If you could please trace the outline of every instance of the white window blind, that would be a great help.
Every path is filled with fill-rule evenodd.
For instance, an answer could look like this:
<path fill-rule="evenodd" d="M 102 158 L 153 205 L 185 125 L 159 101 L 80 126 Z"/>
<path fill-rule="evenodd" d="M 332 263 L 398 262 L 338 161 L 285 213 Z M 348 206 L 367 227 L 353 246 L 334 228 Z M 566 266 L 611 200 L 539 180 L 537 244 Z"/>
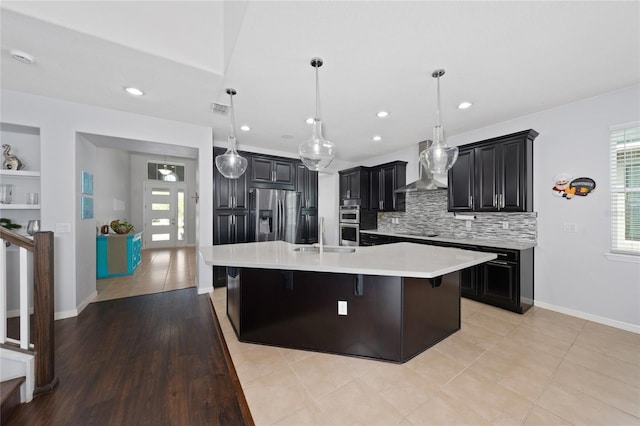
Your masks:
<path fill-rule="evenodd" d="M 611 223 L 612 242 L 611 251 L 617 253 L 640 255 L 640 123 L 632 124 L 612 129 L 610 142 L 611 152 Z"/>

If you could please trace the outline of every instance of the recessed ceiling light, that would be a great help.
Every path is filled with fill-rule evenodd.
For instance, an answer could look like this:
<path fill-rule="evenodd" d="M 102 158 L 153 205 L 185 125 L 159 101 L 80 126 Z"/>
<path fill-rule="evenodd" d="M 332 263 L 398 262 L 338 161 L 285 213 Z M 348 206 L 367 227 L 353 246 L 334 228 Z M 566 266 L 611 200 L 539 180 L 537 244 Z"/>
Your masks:
<path fill-rule="evenodd" d="M 9 53 L 12 58 L 22 63 L 27 64 L 33 64 L 35 60 L 33 56 L 25 52 L 18 50 L 13 49 L 9 51 Z"/>
<path fill-rule="evenodd" d="M 313 124 L 315 120 L 314 118 L 308 118 L 306 121 L 307 124 Z"/>
<path fill-rule="evenodd" d="M 375 115 L 380 118 L 384 118 L 388 116 L 390 114 L 386 111 L 380 111 Z"/>
<path fill-rule="evenodd" d="M 240 131 L 241 130 L 246 132 L 252 130 L 249 128 L 251 127 L 247 125 L 243 125 L 240 127 Z"/>
<path fill-rule="evenodd" d="M 470 108 L 473 104 L 470 102 L 464 101 L 466 102 L 462 102 L 458 105 L 458 109 L 465 109 Z"/>
<path fill-rule="evenodd" d="M 382 137 L 378 135 L 374 136 L 372 138 L 373 141 L 378 142 L 382 140 Z"/>
<path fill-rule="evenodd" d="M 125 91 L 131 95 L 136 96 L 140 96 L 144 95 L 144 92 L 141 90 L 137 88 L 133 87 L 127 87 L 126 86 Z"/>

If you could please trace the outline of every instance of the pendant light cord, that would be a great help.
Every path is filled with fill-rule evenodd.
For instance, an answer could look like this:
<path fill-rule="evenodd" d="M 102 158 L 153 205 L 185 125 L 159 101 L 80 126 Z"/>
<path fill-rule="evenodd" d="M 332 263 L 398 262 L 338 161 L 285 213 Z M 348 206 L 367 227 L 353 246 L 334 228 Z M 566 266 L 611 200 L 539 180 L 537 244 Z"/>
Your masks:
<path fill-rule="evenodd" d="M 319 70 L 318 72 L 319 65 L 317 64 L 315 65 L 316 83 L 316 115 L 315 119 L 320 121 L 320 101 L 319 82 Z"/>
<path fill-rule="evenodd" d="M 235 138 L 235 130 L 234 132 L 235 124 L 234 110 L 233 101 L 233 94 L 230 93 L 230 135 Z"/>
<path fill-rule="evenodd" d="M 440 107 L 441 103 L 440 98 L 440 77 L 438 74 L 437 81 L 437 127 L 441 127 Z"/>

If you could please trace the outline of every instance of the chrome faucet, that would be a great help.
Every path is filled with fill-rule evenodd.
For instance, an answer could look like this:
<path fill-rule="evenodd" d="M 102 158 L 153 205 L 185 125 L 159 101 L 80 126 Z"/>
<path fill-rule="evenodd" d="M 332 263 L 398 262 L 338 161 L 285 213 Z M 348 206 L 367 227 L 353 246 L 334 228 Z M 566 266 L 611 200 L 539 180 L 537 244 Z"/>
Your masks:
<path fill-rule="evenodd" d="M 320 216 L 322 217 L 319 217 L 319 253 L 323 253 L 324 243 L 324 217 Z"/>

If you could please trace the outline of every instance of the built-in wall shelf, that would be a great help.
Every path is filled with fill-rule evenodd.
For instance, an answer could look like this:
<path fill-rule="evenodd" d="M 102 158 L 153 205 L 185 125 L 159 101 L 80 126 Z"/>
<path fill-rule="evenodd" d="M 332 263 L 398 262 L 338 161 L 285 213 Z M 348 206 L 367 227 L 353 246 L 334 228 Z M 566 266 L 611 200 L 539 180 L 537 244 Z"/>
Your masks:
<path fill-rule="evenodd" d="M 40 209 L 40 205 L 38 204 L 17 204 L 11 203 L 13 204 L 0 204 L 0 210 L 36 210 Z"/>
<path fill-rule="evenodd" d="M 10 170 L 0 169 L 0 176 L 22 177 L 40 177 L 40 172 L 38 171 L 12 170 Z"/>

